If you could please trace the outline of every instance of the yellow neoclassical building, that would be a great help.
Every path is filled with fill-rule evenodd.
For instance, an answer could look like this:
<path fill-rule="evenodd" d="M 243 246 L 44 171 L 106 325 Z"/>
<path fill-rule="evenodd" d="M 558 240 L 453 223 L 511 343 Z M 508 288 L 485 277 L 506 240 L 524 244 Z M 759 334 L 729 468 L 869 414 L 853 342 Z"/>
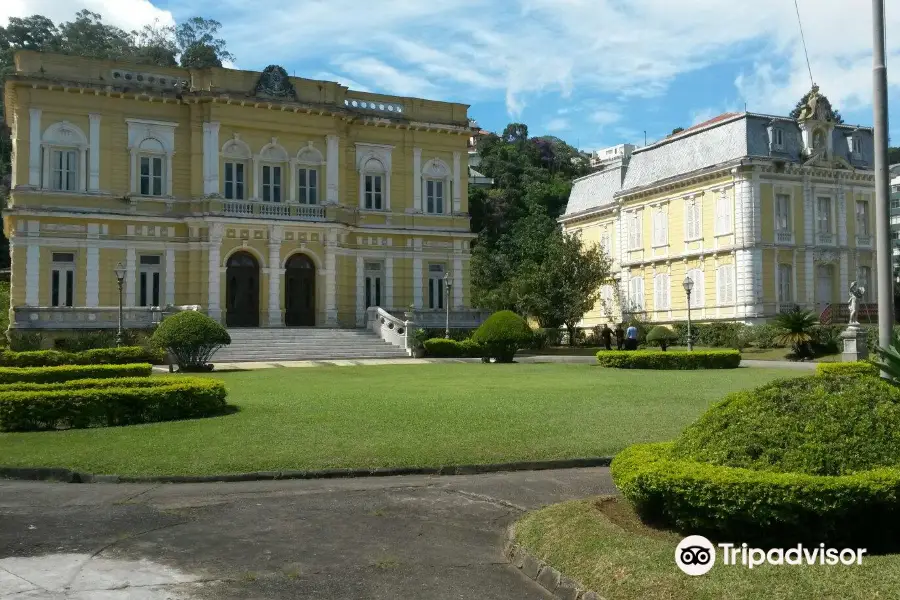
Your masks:
<path fill-rule="evenodd" d="M 848 284 L 855 279 L 868 289 L 864 302 L 875 302 L 873 137 L 871 129 L 837 124 L 831 108 L 815 90 L 799 119 L 749 113 L 727 113 L 641 149 L 626 145 L 607 153 L 612 158 L 596 161 L 599 170 L 575 182 L 561 223 L 568 232 L 581 232 L 584 241 L 600 244 L 614 260 L 614 281 L 601 289 L 601 300 L 582 322 L 587 327 L 618 320 L 636 312 L 657 323 L 687 320 L 688 300 L 682 284 L 687 276 L 694 284 L 690 300 L 693 319 L 762 322 L 795 304 L 829 316 L 837 303 L 846 301 Z"/>
<path fill-rule="evenodd" d="M 24 51 L 15 55 L 15 72 L 5 83 L 5 108 L 13 143 L 12 191 L 3 224 L 11 246 L 11 328 L 65 329 L 115 327 L 118 302 L 116 264 L 123 265 L 126 326 L 149 325 L 155 307 L 195 305 L 229 326 L 361 326 L 370 305 L 401 312 L 413 306 L 422 314 L 464 313 L 469 305 L 469 254 L 471 238 L 467 202 L 467 142 L 471 134 L 466 105 L 353 91 L 337 83 L 289 77 L 282 67 L 270 66 L 261 73 L 217 68 L 193 70 L 94 60 Z"/>

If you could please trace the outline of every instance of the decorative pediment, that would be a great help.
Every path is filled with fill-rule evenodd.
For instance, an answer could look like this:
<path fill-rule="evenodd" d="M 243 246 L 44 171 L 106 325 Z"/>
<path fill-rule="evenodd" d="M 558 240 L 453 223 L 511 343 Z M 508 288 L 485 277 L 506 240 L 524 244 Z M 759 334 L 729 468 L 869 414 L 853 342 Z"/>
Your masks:
<path fill-rule="evenodd" d="M 296 93 L 294 88 L 290 81 L 287 73 L 281 66 L 275 65 L 270 65 L 264 69 L 259 79 L 254 91 L 255 96 L 296 101 Z"/>

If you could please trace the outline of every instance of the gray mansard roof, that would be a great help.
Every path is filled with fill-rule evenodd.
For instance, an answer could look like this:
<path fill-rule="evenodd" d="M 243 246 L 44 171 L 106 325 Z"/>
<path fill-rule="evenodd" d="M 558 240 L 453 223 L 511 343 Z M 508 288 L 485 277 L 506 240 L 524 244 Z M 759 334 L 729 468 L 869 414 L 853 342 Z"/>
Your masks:
<path fill-rule="evenodd" d="M 799 164 L 807 159 L 802 154 L 803 146 L 801 130 L 795 119 L 749 113 L 726 113 L 649 146 L 635 150 L 624 165 L 591 174 L 574 182 L 564 217 L 598 209 L 613 202 L 616 197 L 647 186 L 746 158 L 778 159 Z M 874 161 L 874 144 L 871 129 L 845 125 L 835 125 L 832 136 L 833 156 L 843 158 L 854 168 L 871 169 Z M 768 128 L 771 124 L 783 130 L 783 150 L 770 149 Z M 859 157 L 853 157 L 846 136 L 856 131 L 861 143 L 861 151 Z"/>

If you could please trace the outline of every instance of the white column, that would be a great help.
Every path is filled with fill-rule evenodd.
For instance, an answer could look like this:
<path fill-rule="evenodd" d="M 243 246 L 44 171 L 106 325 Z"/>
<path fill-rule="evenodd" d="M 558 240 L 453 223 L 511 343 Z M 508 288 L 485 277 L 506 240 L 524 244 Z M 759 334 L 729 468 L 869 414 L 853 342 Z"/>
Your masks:
<path fill-rule="evenodd" d="M 222 224 L 212 224 L 209 229 L 208 256 L 208 307 L 207 312 L 210 317 L 217 321 L 221 321 L 220 292 L 220 264 L 221 260 L 220 255 L 222 238 L 224 233 Z"/>
<path fill-rule="evenodd" d="M 413 207 L 416 212 L 422 212 L 423 208 L 422 201 L 422 178 L 421 163 L 422 149 L 414 146 L 413 151 L 413 177 L 414 205 Z"/>
<path fill-rule="evenodd" d="M 842 247 L 847 246 L 847 228 L 848 208 L 846 201 L 846 196 L 843 184 L 839 179 L 836 196 L 837 210 L 837 244 Z M 839 285 L 843 286 L 844 282 Z"/>
<path fill-rule="evenodd" d="M 848 267 L 848 255 L 846 250 L 842 249 L 840 251 L 838 281 L 836 287 L 840 295 L 839 298 L 843 299 L 842 296 L 845 290 L 849 288 L 849 284 L 851 280 L 855 280 L 857 275 L 855 271 L 851 273 Z M 878 278 L 873 278 L 874 280 Z"/>
<path fill-rule="evenodd" d="M 362 255 L 357 254 L 356 261 L 356 304 L 357 308 L 356 315 L 356 324 L 358 327 L 364 324 L 365 303 L 364 286 L 364 259 Z"/>
<path fill-rule="evenodd" d="M 100 161 L 100 128 L 101 114 L 92 113 L 88 115 L 90 120 L 89 131 L 89 151 L 88 158 L 89 162 L 88 169 L 88 191 L 99 191 Z"/>
<path fill-rule="evenodd" d="M 281 265 L 280 256 L 281 244 L 283 236 L 283 226 L 278 225 L 274 225 L 269 227 L 269 242 L 268 246 L 269 252 L 268 262 L 269 282 L 269 300 L 268 305 L 269 327 L 282 327 L 281 301 L 280 287 L 283 270 Z"/>
<path fill-rule="evenodd" d="M 453 290 L 452 307 L 454 310 L 463 308 L 463 269 L 462 258 L 460 255 L 456 255 L 453 259 Z"/>
<path fill-rule="evenodd" d="M 37 108 L 30 108 L 29 113 L 29 186 L 40 187 L 41 181 L 40 177 L 41 173 L 41 109 Z"/>
<path fill-rule="evenodd" d="M 815 267 L 813 251 L 808 247 L 805 252 L 805 260 L 806 302 L 809 308 L 815 308 L 816 297 L 815 290 Z"/>
<path fill-rule="evenodd" d="M 204 195 L 216 194 L 219 193 L 219 134 L 220 122 L 208 122 L 203 124 L 204 135 L 203 140 L 204 187 Z"/>
<path fill-rule="evenodd" d="M 297 164 L 297 163 L 295 158 L 291 158 L 289 162 L 290 173 L 288 178 L 286 178 L 289 182 L 290 188 L 288 196 L 288 201 L 292 203 L 298 203 Z"/>
<path fill-rule="evenodd" d="M 100 226 L 98 223 L 89 223 L 87 226 L 88 245 L 86 251 L 86 264 L 85 283 L 86 295 L 85 306 L 90 307 L 99 307 L 99 247 L 96 240 L 99 240 Z"/>
<path fill-rule="evenodd" d="M 461 212 L 461 153 L 457 151 L 453 153 L 453 188 L 452 192 L 453 204 L 452 212 L 455 214 Z"/>
<path fill-rule="evenodd" d="M 339 204 L 339 139 L 337 135 L 328 135 L 326 138 L 327 145 L 326 152 L 326 183 L 327 187 L 326 196 L 326 204 Z"/>
<path fill-rule="evenodd" d="M 28 306 L 39 306 L 40 272 L 40 249 L 35 240 L 29 239 L 26 252 L 26 267 L 25 271 L 26 287 L 26 295 L 25 304 Z M 39 234 L 39 221 L 28 221 L 28 237 L 37 237 Z"/>
<path fill-rule="evenodd" d="M 166 154 L 166 196 L 173 196 L 173 182 L 174 178 L 173 169 L 173 156 L 174 152 L 170 152 Z"/>
<path fill-rule="evenodd" d="M 326 321 L 325 325 L 331 327 L 337 326 L 336 285 L 336 258 L 335 251 L 337 243 L 337 232 L 329 229 L 326 235 L 325 250 L 325 275 L 326 297 Z"/>
<path fill-rule="evenodd" d="M 135 149 L 130 149 L 130 192 L 135 195 L 139 191 L 138 180 L 138 168 L 137 153 Z"/>
<path fill-rule="evenodd" d="M 88 146 L 79 146 L 79 161 L 78 163 L 79 167 L 77 172 L 78 182 L 78 190 L 85 193 L 88 189 L 88 181 L 87 164 Z"/>
<path fill-rule="evenodd" d="M 251 160 L 251 170 L 253 174 L 253 199 L 257 201 L 261 199 L 261 189 L 260 185 L 261 179 L 261 167 L 259 159 L 254 155 Z"/>
<path fill-rule="evenodd" d="M 174 305 L 175 303 L 176 268 L 175 263 L 175 250 L 172 248 L 167 248 L 165 258 L 165 294 L 164 305 Z"/>
<path fill-rule="evenodd" d="M 417 237 L 414 241 L 415 254 L 413 262 L 413 304 L 416 309 L 421 309 L 423 305 L 423 293 L 422 270 L 422 260 L 420 256 L 422 249 L 422 239 Z"/>
<path fill-rule="evenodd" d="M 133 248 L 128 248 L 126 252 L 126 261 L 125 296 L 124 305 L 128 307 L 135 307 L 136 287 L 136 250 Z"/>
<path fill-rule="evenodd" d="M 385 299 L 384 304 L 389 310 L 394 308 L 393 297 L 393 257 L 385 257 Z"/>

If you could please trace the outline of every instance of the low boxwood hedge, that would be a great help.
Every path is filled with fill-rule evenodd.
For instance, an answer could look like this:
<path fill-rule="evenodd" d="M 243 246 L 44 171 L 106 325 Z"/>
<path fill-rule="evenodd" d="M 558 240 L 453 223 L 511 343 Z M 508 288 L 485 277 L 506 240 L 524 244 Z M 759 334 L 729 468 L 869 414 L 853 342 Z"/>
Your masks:
<path fill-rule="evenodd" d="M 165 352 L 160 349 L 147 348 L 139 346 L 100 348 L 78 352 L 71 352 L 56 350 L 27 351 L 23 352 L 7 351 L 0 352 L 0 366 L 7 367 L 42 367 L 66 365 L 93 365 L 142 363 L 163 364 L 165 360 Z"/>
<path fill-rule="evenodd" d="M 129 387 L 158 387 L 170 385 L 173 379 L 169 377 L 129 377 L 125 378 L 93 379 L 81 379 L 55 383 L 29 383 L 25 382 L 5 384 L 0 384 L 0 393 L 10 391 L 47 391 L 69 389 L 96 388 Z M 208 380 L 189 376 L 179 376 L 173 380 L 180 381 L 206 381 Z"/>
<path fill-rule="evenodd" d="M 900 468 L 883 468 L 840 476 L 826 476 L 760 471 L 672 458 L 672 443 L 657 443 L 631 446 L 617 455 L 611 465 L 612 476 L 616 485 L 646 522 L 674 528 L 683 533 L 705 535 L 716 541 L 740 543 L 744 542 L 786 547 L 802 543 L 810 545 L 822 543 L 838 547 L 859 547 L 875 550 L 895 549 L 900 539 Z"/>
<path fill-rule="evenodd" d="M 470 339 L 460 341 L 442 338 L 433 338 L 425 341 L 424 346 L 427 356 L 434 357 L 456 358 L 460 357 L 477 358 L 481 357 L 483 351 L 481 345 Z"/>
<path fill-rule="evenodd" d="M 225 387 L 221 381 L 206 379 L 172 377 L 159 379 L 160 383 L 148 386 L 121 385 L 115 386 L 99 385 L 90 387 L 72 386 L 61 389 L 57 386 L 50 386 L 46 389 L 23 391 L 0 391 L 0 430 L 13 432 L 128 425 L 205 417 L 221 414 L 227 409 Z"/>
<path fill-rule="evenodd" d="M 148 363 L 138 363 L 136 364 L 114 365 L 75 365 L 40 367 L 26 367 L 22 368 L 10 367 L 0 367 L 0 384 L 21 383 L 57 383 L 80 379 L 97 379 L 135 377 L 149 377 L 153 367 Z"/>
<path fill-rule="evenodd" d="M 650 350 L 624 351 L 618 351 L 610 350 L 597 352 L 597 360 L 600 365 L 606 367 L 628 369 L 686 370 L 695 369 L 726 369 L 739 367 L 741 360 L 741 353 L 736 350 L 725 350 L 678 352 Z"/>
<path fill-rule="evenodd" d="M 850 362 L 818 363 L 816 367 L 816 374 L 822 376 L 873 376 L 877 377 L 881 374 L 879 368 L 873 363 L 866 361 Z"/>

